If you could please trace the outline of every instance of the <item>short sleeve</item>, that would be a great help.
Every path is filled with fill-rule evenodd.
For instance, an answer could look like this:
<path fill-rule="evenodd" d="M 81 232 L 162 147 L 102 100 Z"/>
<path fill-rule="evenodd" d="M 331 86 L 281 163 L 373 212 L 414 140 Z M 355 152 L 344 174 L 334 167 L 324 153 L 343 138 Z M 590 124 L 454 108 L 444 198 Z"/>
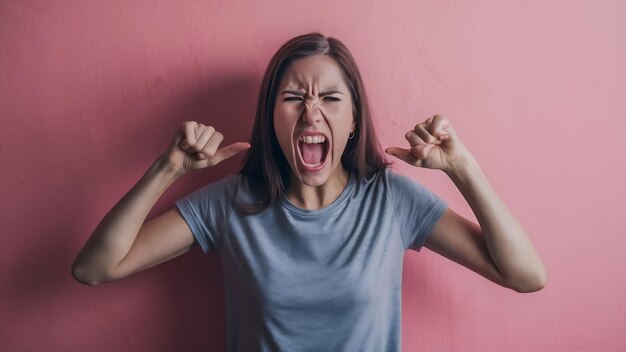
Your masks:
<path fill-rule="evenodd" d="M 238 175 L 231 175 L 222 179 L 204 186 L 192 192 L 175 203 L 178 209 L 204 253 L 211 251 L 219 251 L 224 235 L 224 231 L 233 208 L 233 201 L 236 195 Z"/>
<path fill-rule="evenodd" d="M 440 218 L 448 207 L 447 203 L 435 194 L 431 192 L 419 183 L 405 176 L 395 173 L 392 169 L 387 169 L 386 171 L 390 195 L 398 219 L 400 231 L 405 250 L 410 249 L 420 251 L 435 224 Z"/>

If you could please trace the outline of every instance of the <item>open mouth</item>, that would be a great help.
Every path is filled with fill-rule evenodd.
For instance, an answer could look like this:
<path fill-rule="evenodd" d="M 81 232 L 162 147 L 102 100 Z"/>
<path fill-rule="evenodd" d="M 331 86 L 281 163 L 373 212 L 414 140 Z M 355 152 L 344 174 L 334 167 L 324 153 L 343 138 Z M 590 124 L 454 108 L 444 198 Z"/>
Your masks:
<path fill-rule="evenodd" d="M 321 168 L 325 163 L 329 150 L 329 142 L 325 136 L 320 134 L 315 135 L 301 135 L 297 143 L 298 147 L 298 153 L 301 161 L 306 170 L 311 171 L 315 171 Z"/>

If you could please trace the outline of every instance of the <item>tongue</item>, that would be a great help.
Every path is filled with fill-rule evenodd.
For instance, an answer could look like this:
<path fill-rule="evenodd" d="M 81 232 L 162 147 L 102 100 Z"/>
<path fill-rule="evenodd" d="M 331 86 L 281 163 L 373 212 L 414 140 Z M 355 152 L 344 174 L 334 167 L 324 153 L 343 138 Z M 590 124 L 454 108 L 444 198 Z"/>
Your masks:
<path fill-rule="evenodd" d="M 323 143 L 318 143 L 314 144 L 302 143 L 301 146 L 302 157 L 305 163 L 310 164 L 318 164 L 322 161 L 323 151 Z"/>

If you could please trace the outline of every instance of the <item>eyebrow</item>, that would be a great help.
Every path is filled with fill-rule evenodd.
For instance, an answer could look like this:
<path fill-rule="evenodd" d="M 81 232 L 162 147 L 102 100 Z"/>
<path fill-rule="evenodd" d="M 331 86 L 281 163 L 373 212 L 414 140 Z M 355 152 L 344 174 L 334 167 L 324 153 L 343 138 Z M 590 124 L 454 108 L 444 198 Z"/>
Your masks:
<path fill-rule="evenodd" d="M 286 90 L 281 93 L 282 94 L 290 94 L 303 96 L 307 94 L 299 91 L 290 90 Z M 330 90 L 332 91 L 323 92 L 318 95 L 320 96 L 324 96 L 333 94 L 338 93 L 343 95 L 343 93 L 337 90 Z"/>

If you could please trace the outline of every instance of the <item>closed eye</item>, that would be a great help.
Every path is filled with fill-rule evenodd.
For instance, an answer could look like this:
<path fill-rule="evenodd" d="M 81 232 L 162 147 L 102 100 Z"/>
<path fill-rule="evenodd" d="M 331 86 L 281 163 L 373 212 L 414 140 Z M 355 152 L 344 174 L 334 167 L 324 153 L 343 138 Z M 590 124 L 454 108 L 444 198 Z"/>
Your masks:
<path fill-rule="evenodd" d="M 285 101 L 302 100 L 304 100 L 300 97 L 288 97 L 283 100 Z M 341 101 L 339 98 L 327 96 L 328 97 L 324 97 L 324 100 L 335 101 Z"/>

